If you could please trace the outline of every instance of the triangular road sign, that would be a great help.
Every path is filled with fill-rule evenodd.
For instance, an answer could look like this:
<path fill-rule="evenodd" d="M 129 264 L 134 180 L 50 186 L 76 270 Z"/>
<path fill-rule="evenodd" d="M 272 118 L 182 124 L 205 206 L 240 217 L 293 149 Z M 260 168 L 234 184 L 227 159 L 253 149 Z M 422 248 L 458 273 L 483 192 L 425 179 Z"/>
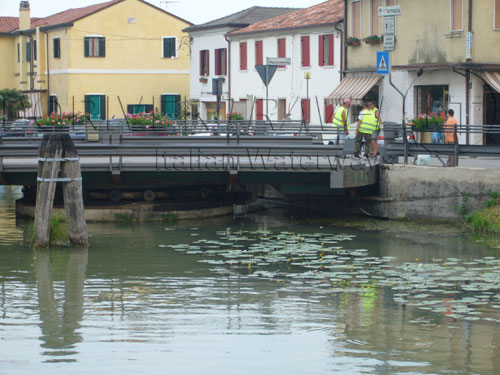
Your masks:
<path fill-rule="evenodd" d="M 255 65 L 255 67 L 265 86 L 268 86 L 269 83 L 273 77 L 278 67 L 278 65 Z M 267 70 L 267 78 L 266 75 L 266 68 Z"/>
<path fill-rule="evenodd" d="M 382 56 L 379 63 L 378 70 L 381 71 L 385 71 L 387 70 L 387 66 L 384 56 Z"/>

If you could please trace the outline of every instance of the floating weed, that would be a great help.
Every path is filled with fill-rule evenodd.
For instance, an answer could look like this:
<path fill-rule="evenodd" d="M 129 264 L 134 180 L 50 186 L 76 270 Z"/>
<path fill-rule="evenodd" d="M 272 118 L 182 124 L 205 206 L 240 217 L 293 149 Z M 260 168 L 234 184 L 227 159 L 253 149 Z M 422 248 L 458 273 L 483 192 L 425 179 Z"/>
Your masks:
<path fill-rule="evenodd" d="M 356 293 L 365 296 L 367 292 L 375 294 L 378 287 L 393 291 L 393 301 L 397 304 L 414 306 L 419 309 L 433 313 L 445 314 L 448 319 L 484 320 L 497 321 L 496 315 L 500 306 L 500 259 L 491 256 L 475 259 L 435 258 L 429 263 L 419 261 L 400 263 L 395 256 L 374 257 L 367 248 L 353 249 L 348 246 L 355 236 L 347 234 L 317 233 L 297 233 L 286 231 L 275 233 L 267 230 L 253 231 L 227 229 L 216 233 L 218 240 L 193 239 L 191 244 L 159 245 L 160 248 L 200 255 L 199 262 L 219 266 L 211 270 L 220 274 L 241 275 L 272 280 L 283 288 L 293 290 L 304 288 L 311 292 L 324 296 L 351 293 Z M 422 324 L 432 324 L 423 318 L 414 322 Z M 191 236 L 196 237 L 197 233 L 190 232 Z M 197 231 L 198 227 L 190 230 Z"/>

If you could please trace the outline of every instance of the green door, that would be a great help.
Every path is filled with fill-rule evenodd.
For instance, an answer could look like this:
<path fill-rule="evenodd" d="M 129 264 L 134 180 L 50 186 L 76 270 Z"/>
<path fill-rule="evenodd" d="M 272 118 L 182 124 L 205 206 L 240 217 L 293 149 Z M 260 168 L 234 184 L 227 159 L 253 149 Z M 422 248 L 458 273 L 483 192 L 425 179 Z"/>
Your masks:
<path fill-rule="evenodd" d="M 90 115 L 90 120 L 105 120 L 105 95 L 85 95 L 85 112 Z"/>
<path fill-rule="evenodd" d="M 180 116 L 180 95 L 162 95 L 161 97 L 161 101 L 162 113 L 166 115 L 170 119 L 178 119 Z"/>

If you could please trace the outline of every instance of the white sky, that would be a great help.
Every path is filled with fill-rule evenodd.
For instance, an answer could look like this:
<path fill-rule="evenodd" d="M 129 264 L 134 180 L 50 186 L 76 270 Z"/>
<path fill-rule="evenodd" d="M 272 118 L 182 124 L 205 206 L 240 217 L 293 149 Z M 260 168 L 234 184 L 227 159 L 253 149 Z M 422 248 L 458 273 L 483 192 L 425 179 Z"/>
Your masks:
<path fill-rule="evenodd" d="M 255 6 L 280 7 L 292 7 L 303 8 L 318 4 L 326 0 L 168 0 L 166 5 L 165 1 L 157 0 L 147 0 L 152 4 L 162 8 L 182 18 L 195 24 L 203 23 Z M 78 8 L 99 3 L 106 2 L 106 0 L 30 0 L 31 17 L 44 17 L 72 8 Z M 18 16 L 20 0 L 0 0 L 0 16 Z"/>

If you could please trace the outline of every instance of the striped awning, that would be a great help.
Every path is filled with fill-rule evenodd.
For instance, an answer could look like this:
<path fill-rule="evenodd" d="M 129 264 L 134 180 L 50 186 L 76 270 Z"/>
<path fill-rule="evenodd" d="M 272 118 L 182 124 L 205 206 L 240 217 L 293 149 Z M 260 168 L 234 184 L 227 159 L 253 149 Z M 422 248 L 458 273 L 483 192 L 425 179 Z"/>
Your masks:
<path fill-rule="evenodd" d="M 22 93 L 27 94 L 30 104 L 31 102 L 31 107 L 18 113 L 19 118 L 37 118 L 42 117 L 41 95 L 41 91 L 26 91 Z"/>
<path fill-rule="evenodd" d="M 357 77 L 345 77 L 327 98 L 328 104 L 338 105 L 342 103 L 344 99 L 350 99 L 352 104 L 362 105 L 363 98 L 373 86 L 377 84 L 381 77 L 376 75 L 369 75 L 371 76 Z"/>
<path fill-rule="evenodd" d="M 489 72 L 484 72 L 483 71 L 482 76 L 489 85 L 496 91 L 500 93 L 500 72 L 492 71 L 487 71 Z"/>

